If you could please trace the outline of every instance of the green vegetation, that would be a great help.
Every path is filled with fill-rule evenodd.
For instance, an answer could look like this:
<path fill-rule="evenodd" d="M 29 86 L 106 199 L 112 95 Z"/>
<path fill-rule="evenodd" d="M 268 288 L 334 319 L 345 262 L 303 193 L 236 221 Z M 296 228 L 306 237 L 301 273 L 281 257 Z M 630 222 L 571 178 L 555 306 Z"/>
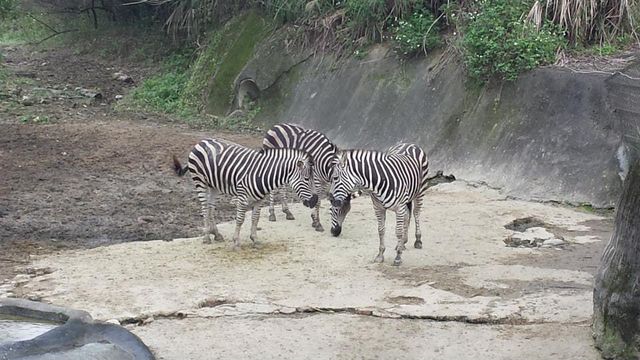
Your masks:
<path fill-rule="evenodd" d="M 131 104 L 149 110 L 178 114 L 184 116 L 189 116 L 195 113 L 194 109 L 185 102 L 182 96 L 186 88 L 189 77 L 189 56 L 182 54 L 174 54 L 162 65 L 162 71 L 158 74 L 148 78 L 138 87 L 130 93 L 128 100 Z"/>
<path fill-rule="evenodd" d="M 0 20 L 6 20 L 13 16 L 15 14 L 16 2 L 15 0 L 0 0 Z"/>
<path fill-rule="evenodd" d="M 20 122 L 25 124 L 29 123 L 40 124 L 46 124 L 50 123 L 50 120 L 48 116 L 42 115 L 33 115 L 27 114 L 29 115 L 24 115 L 20 117 Z"/>
<path fill-rule="evenodd" d="M 441 41 L 439 33 L 439 27 L 435 18 L 432 13 L 422 10 L 414 12 L 407 20 L 400 20 L 394 28 L 394 34 L 392 39 L 395 46 L 396 52 L 405 57 L 414 56 L 422 51 L 426 52 L 440 45 Z"/>
<path fill-rule="evenodd" d="M 478 14 L 470 22 L 467 27 L 462 41 L 465 52 L 465 61 L 469 73 L 472 77 L 483 81 L 495 77 L 510 80 L 514 80 L 521 72 L 554 62 L 557 49 L 565 43 L 560 31 L 550 23 L 543 22 L 539 28 L 523 19 L 523 14 L 527 9 L 527 2 L 514 0 L 484 0 Z"/>

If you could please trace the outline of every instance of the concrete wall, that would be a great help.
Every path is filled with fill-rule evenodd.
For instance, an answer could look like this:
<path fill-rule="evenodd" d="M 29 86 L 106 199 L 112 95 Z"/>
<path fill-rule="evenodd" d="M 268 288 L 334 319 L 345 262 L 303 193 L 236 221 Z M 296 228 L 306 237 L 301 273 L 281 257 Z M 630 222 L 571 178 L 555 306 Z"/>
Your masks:
<path fill-rule="evenodd" d="M 335 62 L 325 57 L 314 57 L 301 61 L 292 61 L 289 69 L 260 83 L 264 121 L 270 122 L 294 122 L 323 131 L 341 147 L 356 147 L 383 149 L 399 141 L 417 142 L 428 152 L 433 170 L 442 169 L 464 179 L 484 182 L 504 189 L 513 196 L 531 199 L 565 201 L 573 203 L 590 203 L 599 207 L 614 206 L 621 187 L 619 154 L 622 142 L 619 120 L 609 98 L 611 90 L 610 76 L 602 73 L 575 73 L 561 68 L 544 68 L 524 74 L 515 82 L 481 87 L 467 82 L 462 66 L 455 56 L 439 53 L 424 59 L 402 64 L 383 45 L 370 50 L 367 59 Z M 257 56 L 237 78 L 249 78 L 261 64 Z M 271 50 L 279 45 L 269 44 Z"/>

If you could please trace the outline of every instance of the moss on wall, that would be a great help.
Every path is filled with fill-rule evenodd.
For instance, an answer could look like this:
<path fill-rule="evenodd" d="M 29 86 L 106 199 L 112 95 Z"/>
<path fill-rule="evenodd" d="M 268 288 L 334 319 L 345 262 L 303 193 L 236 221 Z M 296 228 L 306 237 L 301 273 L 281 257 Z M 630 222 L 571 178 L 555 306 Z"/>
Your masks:
<path fill-rule="evenodd" d="M 225 115 L 229 110 L 233 97 L 233 87 L 235 78 L 252 56 L 255 46 L 273 31 L 274 27 L 272 22 L 253 10 L 233 19 L 220 28 L 211 33 L 207 47 L 195 62 L 191 76 L 184 95 L 186 102 L 194 105 L 203 104 L 206 112 L 215 115 Z"/>

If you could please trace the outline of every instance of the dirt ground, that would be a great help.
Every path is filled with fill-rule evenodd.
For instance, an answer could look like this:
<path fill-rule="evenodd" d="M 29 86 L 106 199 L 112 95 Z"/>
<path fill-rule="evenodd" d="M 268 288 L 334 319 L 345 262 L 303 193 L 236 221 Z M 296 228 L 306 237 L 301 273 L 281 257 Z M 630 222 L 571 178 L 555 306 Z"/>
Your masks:
<path fill-rule="evenodd" d="M 171 171 L 171 154 L 184 157 L 194 144 L 203 137 L 221 137 L 246 145 L 259 146 L 261 134 L 237 134 L 197 130 L 178 123 L 169 117 L 154 114 L 113 110 L 116 95 L 124 94 L 135 85 L 112 79 L 112 73 L 122 71 L 139 83 L 146 70 L 127 67 L 121 64 L 73 54 L 70 49 L 38 50 L 22 47 L 0 48 L 10 77 L 0 87 L 0 160 L 2 172 L 0 176 L 0 281 L 15 274 L 14 267 L 28 261 L 29 255 L 73 248 L 85 248 L 133 240 L 162 239 L 196 235 L 199 230 L 199 209 L 192 195 L 190 181 L 186 178 L 177 178 Z M 99 90 L 103 98 L 94 100 L 77 96 L 77 87 Z M 222 201 L 218 214 L 220 220 L 230 220 L 233 208 Z"/>

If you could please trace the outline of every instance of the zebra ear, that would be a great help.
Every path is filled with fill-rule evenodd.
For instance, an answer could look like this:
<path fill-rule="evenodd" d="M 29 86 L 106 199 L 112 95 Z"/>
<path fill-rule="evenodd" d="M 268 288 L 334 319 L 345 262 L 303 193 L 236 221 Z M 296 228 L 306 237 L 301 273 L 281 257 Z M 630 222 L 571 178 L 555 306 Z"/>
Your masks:
<path fill-rule="evenodd" d="M 297 165 L 298 168 L 302 169 L 304 166 L 304 161 L 300 160 L 298 160 L 296 165 Z"/>
<path fill-rule="evenodd" d="M 352 192 L 350 198 L 353 199 L 360 197 L 362 195 L 362 191 L 360 190 L 357 191 L 353 193 Z"/>

